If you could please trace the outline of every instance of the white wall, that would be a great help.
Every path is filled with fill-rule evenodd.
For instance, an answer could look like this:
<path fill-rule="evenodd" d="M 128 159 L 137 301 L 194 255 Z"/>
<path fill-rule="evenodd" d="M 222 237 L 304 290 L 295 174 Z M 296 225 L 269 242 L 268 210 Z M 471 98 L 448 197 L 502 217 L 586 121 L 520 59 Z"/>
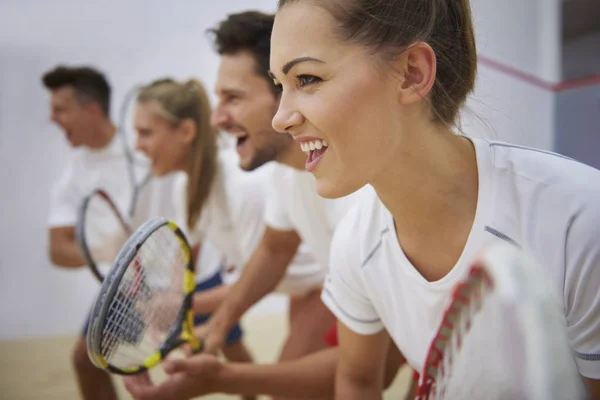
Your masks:
<path fill-rule="evenodd" d="M 532 77 L 550 85 L 558 83 L 562 80 L 561 0 L 507 0 L 503 1 L 487 0 L 471 0 L 479 55 L 500 65 Z M 554 150 L 555 134 L 555 93 L 508 73 L 502 68 L 497 68 L 485 63 L 480 63 L 476 90 L 467 103 L 467 108 L 463 114 L 463 130 L 470 135 L 512 142 L 549 150 Z"/>
<path fill-rule="evenodd" d="M 39 81 L 41 74 L 59 63 L 95 65 L 105 71 L 112 82 L 114 90 L 113 116 L 126 92 L 132 85 L 167 75 L 183 78 L 193 75 L 201 79 L 209 88 L 213 88 L 218 61 L 204 32 L 228 13 L 248 9 L 248 0 L 224 0 L 209 3 L 191 0 L 182 0 L 168 4 L 158 0 L 141 0 L 94 2 L 81 2 L 73 0 L 4 0 L 0 5 L 0 175 L 1 198 L 0 218 L 12 231 L 4 229 L 0 235 L 0 338 L 57 334 L 79 330 L 98 286 L 87 271 L 63 271 L 50 266 L 46 254 L 46 231 L 45 222 L 49 189 L 70 153 L 59 131 L 48 122 L 47 96 Z M 546 148 L 552 147 L 551 107 L 552 101 L 548 93 L 482 66 L 476 94 L 468 104 L 475 114 L 466 114 L 464 123 L 465 131 L 476 136 L 493 137 Z M 491 0 L 472 0 L 481 54 L 534 74 L 542 73 L 538 10 L 542 1 L 507 0 L 502 2 Z M 276 0 L 252 0 L 252 8 L 271 11 L 275 8 Z M 283 303 L 272 304 L 276 308 Z"/>
<path fill-rule="evenodd" d="M 541 88 L 489 67 L 484 64 L 480 64 L 475 93 L 470 97 L 461 119 L 463 130 L 468 136 L 482 137 L 493 140 L 499 140 L 549 150 L 554 149 L 554 111 L 555 97 L 553 92 Z"/>
<path fill-rule="evenodd" d="M 480 53 L 493 59 L 539 77 L 552 83 L 560 82 L 560 54 L 561 49 L 560 22 L 560 0 L 470 0 L 474 16 L 478 49 Z"/>

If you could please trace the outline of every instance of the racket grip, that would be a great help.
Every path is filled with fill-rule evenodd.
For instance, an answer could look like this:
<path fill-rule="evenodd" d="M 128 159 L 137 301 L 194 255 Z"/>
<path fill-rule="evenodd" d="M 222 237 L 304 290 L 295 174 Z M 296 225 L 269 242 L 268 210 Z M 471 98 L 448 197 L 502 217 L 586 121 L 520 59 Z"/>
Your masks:
<path fill-rule="evenodd" d="M 204 348 L 204 343 L 201 339 L 198 346 L 192 346 L 192 354 L 198 354 L 202 352 Z"/>

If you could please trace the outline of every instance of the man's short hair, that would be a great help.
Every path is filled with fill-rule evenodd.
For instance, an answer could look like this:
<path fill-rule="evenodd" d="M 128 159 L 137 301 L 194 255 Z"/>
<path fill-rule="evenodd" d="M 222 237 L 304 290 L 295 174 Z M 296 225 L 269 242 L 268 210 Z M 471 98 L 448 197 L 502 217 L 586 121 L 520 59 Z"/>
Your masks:
<path fill-rule="evenodd" d="M 42 82 L 46 88 L 52 91 L 65 87 L 72 87 L 74 90 L 79 101 L 84 102 L 94 101 L 99 104 L 104 114 L 108 117 L 110 113 L 110 102 L 111 88 L 106 78 L 101 72 L 89 67 L 73 67 L 59 66 L 45 73 L 42 78 Z"/>
<path fill-rule="evenodd" d="M 230 55 L 245 51 L 250 53 L 254 57 L 256 64 L 256 72 L 270 83 L 274 93 L 278 93 L 278 90 L 271 79 L 268 74 L 270 61 L 270 49 L 271 35 L 273 28 L 275 18 L 273 14 L 267 14 L 257 11 L 248 11 L 240 13 L 231 14 L 216 27 L 208 30 L 208 33 L 214 37 L 214 46 L 219 55 Z"/>

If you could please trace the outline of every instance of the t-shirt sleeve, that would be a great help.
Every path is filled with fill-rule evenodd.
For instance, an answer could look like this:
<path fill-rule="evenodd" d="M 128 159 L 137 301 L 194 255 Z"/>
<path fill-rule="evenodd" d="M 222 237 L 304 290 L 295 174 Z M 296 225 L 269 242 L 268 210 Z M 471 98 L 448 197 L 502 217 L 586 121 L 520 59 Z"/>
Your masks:
<path fill-rule="evenodd" d="M 272 171 L 268 187 L 265 214 L 265 223 L 270 227 L 275 229 L 288 231 L 296 229 L 289 217 L 288 212 L 285 206 L 285 193 L 286 187 L 285 182 L 285 178 L 282 171 L 277 168 Z"/>
<path fill-rule="evenodd" d="M 48 219 L 48 226 L 52 228 L 76 225 L 78 209 L 85 195 L 79 187 L 76 180 L 75 166 L 72 161 L 67 166 L 63 173 L 52 189 L 50 197 L 50 207 Z"/>
<path fill-rule="evenodd" d="M 600 233 L 600 201 L 596 201 L 594 206 L 584 209 L 573 221 L 568 232 L 565 247 L 566 276 L 565 281 L 565 303 L 568 334 L 580 374 L 591 379 L 600 379 Z"/>
<path fill-rule="evenodd" d="M 351 330 L 362 335 L 370 335 L 380 332 L 384 327 L 382 322 L 369 297 L 366 292 L 362 281 L 360 259 L 360 247 L 356 241 L 357 233 L 356 229 L 359 225 L 359 209 L 355 206 L 339 224 L 335 231 L 331 246 L 330 267 L 322 293 L 322 301 L 340 321 Z"/>

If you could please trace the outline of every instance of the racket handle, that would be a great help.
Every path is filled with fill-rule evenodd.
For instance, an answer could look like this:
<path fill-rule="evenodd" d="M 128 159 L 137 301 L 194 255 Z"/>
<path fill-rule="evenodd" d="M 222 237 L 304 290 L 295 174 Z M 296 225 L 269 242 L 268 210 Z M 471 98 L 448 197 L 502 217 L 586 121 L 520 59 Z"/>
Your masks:
<path fill-rule="evenodd" d="M 192 348 L 192 354 L 198 354 L 202 352 L 204 348 L 204 343 L 201 339 L 199 342 L 199 345 L 195 347 L 193 345 Z"/>

